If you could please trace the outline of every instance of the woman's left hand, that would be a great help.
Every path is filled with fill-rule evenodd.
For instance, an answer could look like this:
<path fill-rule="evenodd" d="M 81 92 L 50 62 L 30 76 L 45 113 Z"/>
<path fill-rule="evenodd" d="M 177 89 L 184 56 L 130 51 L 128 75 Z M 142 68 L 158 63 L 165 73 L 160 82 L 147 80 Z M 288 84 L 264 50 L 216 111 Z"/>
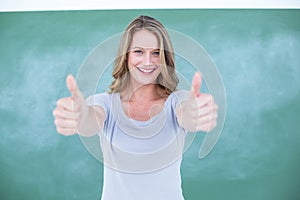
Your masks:
<path fill-rule="evenodd" d="M 188 131 L 193 132 L 202 131 L 209 132 L 215 128 L 217 123 L 217 118 L 218 114 L 217 113 L 218 107 L 215 102 L 211 94 L 200 93 L 200 89 L 202 82 L 201 74 L 198 72 L 196 72 L 193 79 L 190 94 L 189 100 L 183 102 L 177 106 L 176 111 L 178 121 L 179 125 Z"/>

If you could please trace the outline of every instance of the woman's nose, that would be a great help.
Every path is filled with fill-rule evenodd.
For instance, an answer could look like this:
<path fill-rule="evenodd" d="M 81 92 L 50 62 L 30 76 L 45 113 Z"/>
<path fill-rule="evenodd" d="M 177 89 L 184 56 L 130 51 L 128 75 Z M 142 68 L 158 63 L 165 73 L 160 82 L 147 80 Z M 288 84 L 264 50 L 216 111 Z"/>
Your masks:
<path fill-rule="evenodd" d="M 151 65 L 151 54 L 149 53 L 145 53 L 143 59 L 143 65 L 145 65 L 146 66 Z"/>

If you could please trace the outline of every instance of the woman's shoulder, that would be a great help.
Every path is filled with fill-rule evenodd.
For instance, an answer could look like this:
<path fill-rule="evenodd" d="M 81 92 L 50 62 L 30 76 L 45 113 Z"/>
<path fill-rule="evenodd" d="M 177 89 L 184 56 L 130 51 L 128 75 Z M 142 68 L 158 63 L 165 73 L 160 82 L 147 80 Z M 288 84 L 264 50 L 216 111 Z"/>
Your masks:
<path fill-rule="evenodd" d="M 90 105 L 97 105 L 101 104 L 99 105 L 107 104 L 111 101 L 112 95 L 111 93 L 103 92 L 105 93 L 100 93 L 92 95 L 89 96 L 86 100 L 89 106 Z"/>
<path fill-rule="evenodd" d="M 177 90 L 173 92 L 168 96 L 168 97 L 166 101 L 166 104 L 170 104 L 171 106 L 171 107 L 175 108 L 178 104 L 179 103 L 183 101 L 188 100 L 190 92 L 186 90 Z"/>
<path fill-rule="evenodd" d="M 169 98 L 178 100 L 179 101 L 187 100 L 189 98 L 190 92 L 191 91 L 183 90 L 177 90 L 173 92 L 172 92 L 169 97 Z"/>
<path fill-rule="evenodd" d="M 93 96 L 96 98 L 111 98 L 112 94 L 112 93 L 107 92 L 103 92 L 103 93 L 94 94 Z"/>

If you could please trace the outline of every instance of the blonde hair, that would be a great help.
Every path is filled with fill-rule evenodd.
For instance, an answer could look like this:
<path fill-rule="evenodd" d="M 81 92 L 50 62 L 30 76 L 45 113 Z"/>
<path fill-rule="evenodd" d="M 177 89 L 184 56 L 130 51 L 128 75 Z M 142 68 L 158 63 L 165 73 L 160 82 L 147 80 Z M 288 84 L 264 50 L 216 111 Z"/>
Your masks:
<path fill-rule="evenodd" d="M 128 67 L 127 58 L 129 50 L 133 37 L 134 33 L 143 29 L 147 30 L 151 32 L 156 36 L 159 43 L 160 49 L 159 56 L 160 54 L 161 72 L 157 78 L 157 83 L 160 87 L 164 89 L 167 96 L 177 89 L 178 81 L 176 74 L 175 67 L 175 62 L 172 44 L 168 34 L 166 30 L 162 24 L 158 21 L 152 17 L 146 16 L 141 15 L 135 19 L 129 24 L 125 30 L 121 39 L 117 56 L 114 63 L 114 67 L 112 75 L 114 79 L 110 87 L 110 93 L 121 92 L 128 86 L 130 73 Z"/>

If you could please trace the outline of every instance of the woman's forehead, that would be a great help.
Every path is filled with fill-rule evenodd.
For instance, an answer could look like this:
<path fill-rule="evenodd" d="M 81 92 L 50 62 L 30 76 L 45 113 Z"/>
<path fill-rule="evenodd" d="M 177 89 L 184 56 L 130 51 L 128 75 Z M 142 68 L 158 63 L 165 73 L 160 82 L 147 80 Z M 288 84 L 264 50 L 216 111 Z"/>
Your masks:
<path fill-rule="evenodd" d="M 137 48 L 154 49 L 159 49 L 159 43 L 157 38 L 155 34 L 147 30 L 141 30 L 134 33 L 133 36 L 131 43 L 131 48 Z"/>

